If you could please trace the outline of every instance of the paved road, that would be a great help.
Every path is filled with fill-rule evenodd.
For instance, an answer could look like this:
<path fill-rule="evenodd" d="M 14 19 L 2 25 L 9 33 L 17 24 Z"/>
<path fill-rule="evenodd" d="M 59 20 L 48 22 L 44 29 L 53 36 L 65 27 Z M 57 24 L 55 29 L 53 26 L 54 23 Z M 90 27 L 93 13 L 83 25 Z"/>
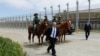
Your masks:
<path fill-rule="evenodd" d="M 57 44 L 56 46 L 57 56 L 100 56 L 100 33 L 96 33 L 92 32 L 89 38 L 89 40 L 85 40 L 84 33 L 85 32 L 79 32 L 78 34 L 74 33 L 73 35 L 66 35 L 66 42 L 60 43 L 62 44 Z M 29 44 L 27 38 L 27 34 L 28 36 L 27 31 L 25 28 L 24 30 L 20 29 L 0 29 L 0 35 L 3 36 L 10 38 L 15 41 L 19 42 L 23 47 L 26 52 L 27 52 L 27 56 L 51 56 L 51 55 L 46 53 L 46 49 L 48 46 L 47 42 L 46 44 L 45 42 L 44 45 L 42 47 L 37 45 L 38 44 Z M 35 39 L 35 43 L 37 43 L 38 42 L 36 36 Z"/>

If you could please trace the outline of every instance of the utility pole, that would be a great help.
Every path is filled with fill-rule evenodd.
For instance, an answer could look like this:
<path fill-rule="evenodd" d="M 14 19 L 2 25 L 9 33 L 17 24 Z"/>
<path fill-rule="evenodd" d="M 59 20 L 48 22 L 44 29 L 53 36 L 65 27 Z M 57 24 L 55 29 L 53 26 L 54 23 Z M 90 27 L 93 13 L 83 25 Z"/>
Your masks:
<path fill-rule="evenodd" d="M 67 21 L 69 18 L 69 3 L 67 3 Z"/>
<path fill-rule="evenodd" d="M 47 16 L 47 14 L 46 7 L 44 8 L 45 12 L 45 16 Z"/>
<path fill-rule="evenodd" d="M 88 16 L 88 21 L 90 24 L 90 5 L 91 1 L 89 0 L 88 0 L 89 4 Z"/>
<path fill-rule="evenodd" d="M 79 26 L 78 28 L 79 20 L 79 1 L 77 0 L 76 3 L 77 6 L 76 11 L 76 32 L 78 33 Z"/>
<path fill-rule="evenodd" d="M 60 4 L 58 5 L 59 11 L 59 17 L 60 15 Z"/>
<path fill-rule="evenodd" d="M 51 8 L 51 14 L 53 18 L 53 6 L 49 7 Z"/>

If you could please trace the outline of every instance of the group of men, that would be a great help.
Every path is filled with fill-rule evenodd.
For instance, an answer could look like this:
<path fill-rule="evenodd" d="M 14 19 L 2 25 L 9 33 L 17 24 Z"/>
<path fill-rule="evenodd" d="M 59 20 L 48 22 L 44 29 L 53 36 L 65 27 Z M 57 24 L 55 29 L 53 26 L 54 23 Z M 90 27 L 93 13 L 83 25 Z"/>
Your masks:
<path fill-rule="evenodd" d="M 52 51 L 52 55 L 55 56 L 56 56 L 55 45 L 56 38 L 59 34 L 59 29 L 55 26 L 58 26 L 56 25 L 61 23 L 61 16 L 57 17 L 59 18 L 57 20 L 55 16 L 54 15 L 52 22 L 52 26 L 47 29 L 46 30 L 42 35 L 45 35 L 46 34 L 49 39 L 49 43 L 50 43 L 47 49 L 48 54 L 49 53 L 51 49 Z M 85 29 L 86 40 L 87 40 L 90 33 L 91 27 L 91 26 L 88 22 L 86 25 L 85 23 L 84 31 Z M 36 27 L 39 25 L 40 19 L 38 18 L 38 14 L 36 12 L 34 15 L 33 26 Z M 47 21 L 48 23 L 48 19 L 46 15 L 44 21 Z"/>
<path fill-rule="evenodd" d="M 40 21 L 40 19 L 38 17 L 38 13 L 35 13 L 34 16 L 33 22 L 33 26 L 37 27 L 35 26 L 39 25 Z M 52 22 L 57 22 L 57 24 L 60 24 L 62 20 L 61 21 L 61 16 L 58 17 L 58 20 L 56 16 L 53 16 L 53 18 Z M 48 19 L 48 17 L 47 16 L 43 16 L 46 18 L 42 21 L 46 21 L 49 22 Z"/>
<path fill-rule="evenodd" d="M 47 29 L 46 30 L 42 35 L 45 35 L 46 34 L 49 39 L 49 45 L 47 49 L 48 54 L 49 53 L 51 49 L 52 51 L 52 56 L 56 56 L 55 45 L 56 38 L 59 34 L 59 31 L 57 27 L 56 28 L 57 24 L 60 24 L 61 22 L 61 17 L 58 17 L 58 21 L 54 15 L 52 22 L 52 26 Z M 40 20 L 38 17 L 38 14 L 36 12 L 34 15 L 33 25 L 35 29 L 39 24 Z M 42 21 L 45 22 L 45 21 L 48 22 L 48 20 L 47 16 L 43 16 L 46 18 Z"/>

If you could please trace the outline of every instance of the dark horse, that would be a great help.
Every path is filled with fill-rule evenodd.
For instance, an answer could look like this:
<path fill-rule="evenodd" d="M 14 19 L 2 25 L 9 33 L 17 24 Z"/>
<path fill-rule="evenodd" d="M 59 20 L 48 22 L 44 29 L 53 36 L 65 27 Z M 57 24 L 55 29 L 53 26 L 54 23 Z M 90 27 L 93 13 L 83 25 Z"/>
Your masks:
<path fill-rule="evenodd" d="M 28 39 L 30 43 L 33 42 L 34 42 L 34 36 L 36 35 L 38 38 L 39 44 L 42 44 L 43 42 L 43 37 L 40 37 L 41 35 L 46 29 L 48 25 L 48 22 L 42 22 L 41 24 L 36 27 L 36 30 L 34 35 L 33 26 L 32 25 L 28 27 Z M 31 39 L 31 34 L 32 36 L 32 42 Z"/>
<path fill-rule="evenodd" d="M 64 35 L 64 42 L 65 40 L 65 35 L 67 30 L 70 29 L 71 25 L 70 20 L 66 20 L 66 21 L 58 25 L 59 31 L 59 37 L 58 35 L 59 39 L 58 37 L 59 42 L 63 42 L 62 41 Z"/>

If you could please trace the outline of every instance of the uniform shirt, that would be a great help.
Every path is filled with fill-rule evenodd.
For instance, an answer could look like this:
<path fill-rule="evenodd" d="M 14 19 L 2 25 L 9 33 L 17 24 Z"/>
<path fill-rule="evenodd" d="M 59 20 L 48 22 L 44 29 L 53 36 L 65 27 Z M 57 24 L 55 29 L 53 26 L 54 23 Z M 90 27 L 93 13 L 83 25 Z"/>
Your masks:
<path fill-rule="evenodd" d="M 56 27 L 52 27 L 52 31 L 50 37 L 52 38 L 56 38 L 56 31 L 57 31 Z"/>
<path fill-rule="evenodd" d="M 39 24 L 40 20 L 38 18 L 34 18 L 33 23 L 35 24 Z"/>
<path fill-rule="evenodd" d="M 58 19 L 57 23 L 60 24 L 61 23 L 61 19 Z"/>

